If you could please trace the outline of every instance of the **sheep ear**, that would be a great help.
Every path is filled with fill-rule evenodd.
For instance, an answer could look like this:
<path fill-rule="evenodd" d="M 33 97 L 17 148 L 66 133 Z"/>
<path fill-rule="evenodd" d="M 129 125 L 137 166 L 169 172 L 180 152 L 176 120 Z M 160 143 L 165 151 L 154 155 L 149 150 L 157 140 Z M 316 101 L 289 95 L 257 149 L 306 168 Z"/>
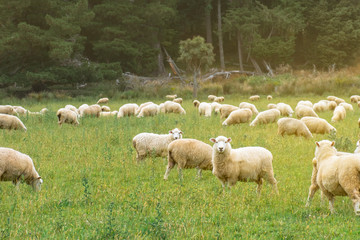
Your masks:
<path fill-rule="evenodd" d="M 332 140 L 331 146 L 334 146 L 335 144 L 334 140 L 333 142 Z"/>
<path fill-rule="evenodd" d="M 183 134 L 182 130 L 181 132 L 180 130 L 180 134 Z"/>
<path fill-rule="evenodd" d="M 320 147 L 319 142 L 316 142 L 317 147 Z"/>
<path fill-rule="evenodd" d="M 214 138 L 210 138 L 209 140 L 214 143 L 216 143 L 216 139 Z"/>
<path fill-rule="evenodd" d="M 40 176 L 36 179 L 41 179 L 41 176 Z"/>
<path fill-rule="evenodd" d="M 171 135 L 173 133 L 171 129 L 169 132 Z"/>
<path fill-rule="evenodd" d="M 230 139 L 229 137 L 226 142 L 229 143 L 232 141 L 231 137 Z"/>

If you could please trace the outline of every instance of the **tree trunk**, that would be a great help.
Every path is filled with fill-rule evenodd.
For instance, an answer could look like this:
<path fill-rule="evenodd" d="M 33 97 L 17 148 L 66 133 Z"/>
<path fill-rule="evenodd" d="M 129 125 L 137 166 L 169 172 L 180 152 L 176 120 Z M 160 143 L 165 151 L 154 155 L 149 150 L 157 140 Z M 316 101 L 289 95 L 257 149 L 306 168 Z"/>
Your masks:
<path fill-rule="evenodd" d="M 158 51 L 157 59 L 158 67 L 158 75 L 162 75 L 165 74 L 165 68 L 163 60 L 164 59 L 160 44 L 160 43 L 158 40 L 155 45 L 155 49 L 159 50 Z"/>
<path fill-rule="evenodd" d="M 197 70 L 194 70 L 194 74 L 193 85 L 193 98 L 196 99 L 197 97 L 197 92 L 198 88 L 197 83 Z"/>
<path fill-rule="evenodd" d="M 212 39 L 212 35 L 211 18 L 211 6 L 205 6 L 205 17 L 206 33 L 206 41 L 207 43 L 211 43 L 211 44 L 213 43 Z M 209 5 L 211 4 L 210 2 Z"/>
<path fill-rule="evenodd" d="M 237 37 L 238 49 L 238 53 L 239 61 L 240 71 L 243 71 L 244 70 L 243 65 L 243 61 L 241 47 L 241 35 L 240 31 L 237 31 Z"/>
<path fill-rule="evenodd" d="M 222 70 L 225 70 L 224 54 L 223 45 L 222 31 L 221 14 L 221 0 L 218 0 L 218 29 L 219 47 L 220 65 Z"/>

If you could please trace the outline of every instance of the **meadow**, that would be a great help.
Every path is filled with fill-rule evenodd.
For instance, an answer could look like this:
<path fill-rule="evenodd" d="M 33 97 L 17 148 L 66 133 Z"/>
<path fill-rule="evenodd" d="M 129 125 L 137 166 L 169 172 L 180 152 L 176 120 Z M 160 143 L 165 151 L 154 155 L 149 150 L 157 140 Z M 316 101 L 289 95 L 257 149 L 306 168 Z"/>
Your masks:
<path fill-rule="evenodd" d="M 278 137 L 276 123 L 251 127 L 247 124 L 224 127 L 219 117 L 214 115 L 210 118 L 199 117 L 189 98 L 183 104 L 187 115 L 169 114 L 146 118 L 82 118 L 78 127 L 66 124 L 61 127 L 57 126 L 56 110 L 70 103 L 77 107 L 84 103 L 94 103 L 97 99 L 83 99 L 53 100 L 38 102 L 34 100 L 0 100 L 1 104 L 21 105 L 34 112 L 46 106 L 50 111 L 44 116 L 32 116 L 20 117 L 28 128 L 28 132 L 0 130 L 0 143 L 2 147 L 9 147 L 29 155 L 33 160 L 37 170 L 44 180 L 41 191 L 35 194 L 24 182 L 17 191 L 10 182 L 0 182 L 0 239 L 198 239 L 358 239 L 360 235 L 360 218 L 355 216 L 351 202 L 347 197 L 337 197 L 335 201 L 335 214 L 330 214 L 327 201 L 321 204 L 319 192 L 315 195 L 311 207 L 305 208 L 311 176 L 316 141 L 324 139 L 335 140 L 337 150 L 353 152 L 359 136 L 359 108 L 353 103 L 354 112 L 348 112 L 345 121 L 332 124 L 337 128 L 337 135 L 314 135 L 313 139 L 292 136 Z M 132 139 L 137 133 L 144 132 L 165 133 L 176 127 L 182 130 L 184 138 L 195 138 L 211 145 L 209 138 L 223 135 L 232 138 L 232 147 L 261 146 L 271 151 L 274 157 L 273 164 L 275 177 L 278 181 L 279 195 L 273 193 L 270 185 L 265 182 L 260 199 L 256 193 L 256 184 L 239 182 L 229 191 L 223 191 L 220 182 L 210 171 L 203 171 L 202 179 L 197 178 L 195 169 L 183 170 L 183 180 L 179 178 L 176 167 L 171 171 L 168 181 L 163 180 L 167 162 L 166 158 L 150 157 L 140 164 L 136 162 Z M 299 100 L 309 100 L 315 103 L 327 96 L 290 96 L 286 97 L 275 97 L 271 102 L 286 102 L 294 108 Z M 225 103 L 237 105 L 243 101 L 248 101 L 246 96 L 226 96 Z M 259 111 L 264 111 L 269 102 L 262 96 L 261 100 L 255 103 Z M 117 110 L 126 100 L 115 100 L 106 105 Z M 325 112 L 318 115 L 330 122 L 332 112 Z M 151 99 L 138 99 L 131 101 L 139 104 Z M 152 99 L 155 103 L 159 103 L 165 99 Z M 339 96 L 349 102 L 349 96 Z"/>

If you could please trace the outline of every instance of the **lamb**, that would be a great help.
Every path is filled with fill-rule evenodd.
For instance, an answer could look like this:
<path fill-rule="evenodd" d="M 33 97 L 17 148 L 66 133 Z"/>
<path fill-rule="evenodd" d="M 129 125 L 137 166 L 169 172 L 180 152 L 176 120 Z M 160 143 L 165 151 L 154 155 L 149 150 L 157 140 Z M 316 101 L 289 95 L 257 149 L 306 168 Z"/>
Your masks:
<path fill-rule="evenodd" d="M 343 106 L 344 107 L 346 111 L 354 111 L 353 106 L 351 104 L 347 103 L 340 103 L 339 106 Z"/>
<path fill-rule="evenodd" d="M 139 106 L 137 104 L 133 103 L 127 103 L 129 104 L 125 104 L 120 107 L 117 116 L 117 118 L 119 118 L 127 116 L 132 116 L 136 115 L 136 111 L 138 110 Z"/>
<path fill-rule="evenodd" d="M 280 112 L 282 116 L 287 116 L 291 117 L 294 112 L 290 105 L 283 103 L 279 103 L 275 106 L 277 106 L 277 108 Z"/>
<path fill-rule="evenodd" d="M 316 191 L 320 188 L 322 192 L 329 200 L 329 207 L 332 214 L 334 211 L 334 202 L 335 196 L 347 196 L 352 200 L 355 214 L 360 215 L 360 156 L 359 154 L 347 154 L 338 156 L 337 151 L 334 147 L 335 143 L 327 140 L 323 140 L 316 143 L 315 156 L 317 172 L 315 173 L 317 178 L 313 177 L 311 185 L 309 189 L 309 193 L 307 202 L 307 206 L 309 206 Z"/>
<path fill-rule="evenodd" d="M 220 181 L 223 187 L 229 186 L 230 187 L 234 185 L 239 181 L 247 182 L 248 181 L 253 181 L 257 183 L 257 192 L 260 196 L 263 180 L 264 179 L 273 185 L 273 190 L 278 194 L 277 186 L 277 182 L 274 176 L 272 162 L 273 157 L 270 151 L 262 147 L 245 147 L 236 149 L 232 149 L 230 143 L 232 139 L 223 136 L 218 136 L 216 139 L 211 137 L 210 141 L 214 143 L 213 147 L 212 162 L 213 168 L 212 172 Z"/>
<path fill-rule="evenodd" d="M 270 95 L 268 95 L 267 98 L 268 101 L 270 101 L 274 98 Z"/>
<path fill-rule="evenodd" d="M 81 117 L 88 116 L 92 116 L 99 117 L 100 115 L 101 109 L 100 105 L 96 104 L 95 104 L 88 106 L 89 107 L 82 109 L 84 110 L 80 112 Z"/>
<path fill-rule="evenodd" d="M 183 99 L 181 98 L 175 98 L 173 101 L 173 102 L 181 104 L 183 103 Z"/>
<path fill-rule="evenodd" d="M 312 108 L 313 106 L 312 102 L 308 100 L 302 100 L 298 102 L 296 107 L 302 105 L 304 105 Z"/>
<path fill-rule="evenodd" d="M 224 126 L 236 124 L 245 123 L 250 121 L 252 116 L 252 113 L 250 109 L 246 109 L 246 108 L 244 109 L 239 109 L 231 112 L 230 114 L 222 124 Z"/>
<path fill-rule="evenodd" d="M 164 104 L 165 113 L 173 113 L 182 114 L 186 114 L 186 112 L 179 103 L 174 102 L 170 101 L 166 101 Z"/>
<path fill-rule="evenodd" d="M 168 152 L 168 146 L 170 142 L 177 139 L 181 139 L 183 134 L 181 130 L 176 128 L 169 131 L 169 134 L 160 134 L 162 135 L 151 133 L 141 133 L 136 135 L 133 139 L 133 145 L 136 151 L 136 158 L 138 162 L 144 159 L 148 155 L 158 156 L 163 157 L 167 156 Z"/>
<path fill-rule="evenodd" d="M 277 121 L 277 120 L 280 116 L 280 111 L 277 109 L 269 109 L 271 110 L 266 110 L 262 112 L 259 113 L 256 117 L 250 124 L 250 126 L 255 126 L 259 124 L 266 124 L 271 123 Z"/>
<path fill-rule="evenodd" d="M 152 103 L 153 104 L 150 104 L 142 108 L 140 112 L 137 116 L 138 118 L 150 116 L 154 116 L 158 114 L 159 114 L 160 110 L 160 106 L 156 104 Z"/>
<path fill-rule="evenodd" d="M 282 136 L 284 136 L 284 134 L 289 135 L 303 136 L 306 138 L 311 138 L 313 137 L 310 131 L 305 124 L 305 123 L 300 120 L 295 119 L 291 118 L 282 118 L 277 121 L 278 126 L 278 134 Z"/>
<path fill-rule="evenodd" d="M 337 106 L 334 111 L 331 120 L 333 122 L 341 121 L 341 120 L 345 119 L 346 115 L 346 111 L 344 107 L 342 106 Z"/>
<path fill-rule="evenodd" d="M 240 109 L 237 107 L 232 105 L 224 104 L 220 107 L 219 111 L 220 113 L 220 117 L 221 119 L 226 118 L 230 115 L 231 112 Z"/>
<path fill-rule="evenodd" d="M 267 105 L 267 108 L 270 109 L 275 109 L 278 107 L 276 106 L 278 105 L 274 104 L 271 103 Z"/>
<path fill-rule="evenodd" d="M 302 105 L 298 105 L 295 109 L 296 114 L 297 118 L 301 118 L 306 116 L 317 117 L 318 117 L 318 116 L 312 108 L 307 106 Z"/>
<path fill-rule="evenodd" d="M 194 100 L 193 103 L 194 107 L 198 108 L 200 104 L 201 103 L 197 100 Z"/>
<path fill-rule="evenodd" d="M 211 117 L 211 115 L 212 109 L 210 104 L 205 102 L 201 102 L 198 109 L 200 116 L 204 115 L 206 117 Z"/>
<path fill-rule="evenodd" d="M 249 108 L 253 113 L 253 115 L 257 115 L 259 113 L 255 105 L 247 102 L 242 102 L 239 104 L 239 108 L 241 109 L 245 108 Z"/>
<path fill-rule="evenodd" d="M 208 100 L 212 102 L 214 101 L 217 96 L 213 95 L 208 95 Z"/>
<path fill-rule="evenodd" d="M 10 129 L 18 130 L 22 130 L 27 131 L 27 129 L 23 123 L 18 117 L 11 115 L 5 114 L 1 114 L 0 112 L 0 129 L 7 129 L 12 130 Z"/>
<path fill-rule="evenodd" d="M 212 102 L 211 105 L 212 112 L 214 112 L 216 114 L 220 113 L 220 108 L 222 105 L 216 102 Z"/>
<path fill-rule="evenodd" d="M 17 115 L 17 113 L 15 109 L 10 105 L 0 105 L 0 113 L 4 114 L 13 115 Z"/>
<path fill-rule="evenodd" d="M 109 102 L 109 98 L 100 98 L 97 102 L 97 104 L 105 104 Z"/>
<path fill-rule="evenodd" d="M 175 100 L 173 99 L 177 98 L 177 95 L 175 94 L 173 95 L 166 95 L 166 98 L 171 100 Z"/>
<path fill-rule="evenodd" d="M 118 115 L 118 111 L 113 111 L 109 112 L 102 112 L 100 113 L 100 117 L 104 117 L 117 116 Z"/>
<path fill-rule="evenodd" d="M 311 133 L 324 134 L 328 134 L 333 131 L 334 132 L 336 132 L 336 129 L 324 119 L 320 118 L 312 117 L 305 117 L 301 118 L 301 121 L 305 123 Z"/>
<path fill-rule="evenodd" d="M 20 106 L 13 106 L 13 107 L 18 115 L 21 116 L 26 116 L 28 112 L 26 109 Z"/>
<path fill-rule="evenodd" d="M 78 119 L 78 115 L 73 111 L 65 108 L 61 108 L 57 111 L 56 115 L 58 119 L 58 123 L 60 126 L 64 123 L 73 124 L 73 125 L 77 125 L 79 124 Z"/>
<path fill-rule="evenodd" d="M 210 145 L 198 140 L 194 139 L 179 139 L 171 142 L 168 146 L 168 165 L 164 176 L 164 180 L 167 180 L 170 172 L 172 168 L 177 164 L 180 178 L 182 178 L 182 169 L 191 168 L 197 168 L 197 175 L 200 179 L 202 170 L 212 170 L 212 148 Z"/>
<path fill-rule="evenodd" d="M 104 105 L 102 106 L 101 107 L 101 111 L 104 112 L 111 112 L 111 111 L 110 107 Z"/>
<path fill-rule="evenodd" d="M 146 102 L 144 103 L 143 103 L 139 106 L 135 112 L 135 115 L 138 115 L 142 109 L 143 108 L 151 104 L 155 104 L 152 102 Z"/>
<path fill-rule="evenodd" d="M 260 96 L 258 95 L 252 95 L 254 96 L 250 96 L 249 99 L 251 101 L 256 101 L 260 100 Z"/>
<path fill-rule="evenodd" d="M 43 181 L 36 170 L 33 163 L 32 159 L 27 155 L 15 150 L 10 148 L 0 147 L 0 181 L 12 181 L 18 190 L 20 182 L 22 175 L 25 181 L 28 185 L 31 185 L 34 191 L 41 191 L 41 185 Z"/>

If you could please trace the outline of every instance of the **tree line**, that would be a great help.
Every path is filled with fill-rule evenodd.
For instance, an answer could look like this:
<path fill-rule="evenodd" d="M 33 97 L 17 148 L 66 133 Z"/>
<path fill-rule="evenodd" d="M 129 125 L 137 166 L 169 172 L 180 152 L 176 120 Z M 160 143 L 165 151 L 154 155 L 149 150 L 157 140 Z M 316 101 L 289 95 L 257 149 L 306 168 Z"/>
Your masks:
<path fill-rule="evenodd" d="M 180 42 L 195 36 L 202 36 L 208 43 L 212 44 L 215 57 L 214 65 L 221 69 L 235 69 L 261 71 L 270 66 L 274 68 L 283 64 L 289 64 L 295 68 L 311 68 L 326 69 L 335 63 L 338 68 L 354 64 L 360 45 L 360 2 L 356 0 L 207 0 L 121 0 L 117 1 L 105 0 L 14 0 L 10 1 L 0 0 L 0 86 L 4 87 L 16 84 L 24 86 L 41 86 L 121 79 L 122 72 L 129 72 L 141 75 L 154 76 L 168 73 L 167 54 L 177 62 Z"/>

